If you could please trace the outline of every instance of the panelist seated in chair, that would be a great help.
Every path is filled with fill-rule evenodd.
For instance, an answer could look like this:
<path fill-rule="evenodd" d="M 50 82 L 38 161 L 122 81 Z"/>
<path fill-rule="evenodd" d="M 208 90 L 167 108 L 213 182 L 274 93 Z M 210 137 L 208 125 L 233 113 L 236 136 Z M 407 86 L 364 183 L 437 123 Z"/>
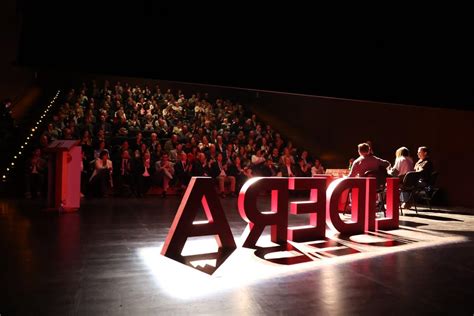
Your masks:
<path fill-rule="evenodd" d="M 402 181 L 406 173 L 407 173 L 414 170 L 414 164 L 409 152 L 408 148 L 404 147 L 401 147 L 397 149 L 395 154 L 396 156 L 395 162 L 392 168 L 389 169 L 388 173 L 393 176 L 398 176 L 401 180 Z"/>
<path fill-rule="evenodd" d="M 387 161 L 377 157 L 371 153 L 370 146 L 366 143 L 362 143 L 358 145 L 358 151 L 360 156 L 352 164 L 350 172 L 348 176 L 351 177 L 363 177 L 367 171 L 374 170 L 378 170 L 381 168 L 389 168 L 391 164 Z"/>
<path fill-rule="evenodd" d="M 419 147 L 417 152 L 419 159 L 415 165 L 413 172 L 408 172 L 401 186 L 402 190 L 402 194 L 401 199 L 402 203 L 401 207 L 408 209 L 412 206 L 413 202 L 410 198 L 410 194 L 416 194 L 417 190 L 423 189 L 428 186 L 432 183 L 432 175 L 434 171 L 434 167 L 432 162 L 429 156 L 429 149 L 424 146 Z"/>
<path fill-rule="evenodd" d="M 415 171 L 418 173 L 420 186 L 425 187 L 431 183 L 431 176 L 434 171 L 434 167 L 432 162 L 430 158 L 430 151 L 428 147 L 422 146 L 419 147 L 417 152 L 419 160 L 416 163 L 414 167 Z"/>

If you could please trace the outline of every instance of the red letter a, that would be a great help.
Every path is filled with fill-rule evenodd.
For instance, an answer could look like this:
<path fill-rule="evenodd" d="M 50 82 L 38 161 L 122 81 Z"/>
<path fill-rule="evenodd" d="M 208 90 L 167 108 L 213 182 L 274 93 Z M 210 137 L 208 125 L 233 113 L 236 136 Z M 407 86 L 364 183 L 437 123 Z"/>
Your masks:
<path fill-rule="evenodd" d="M 212 178 L 206 177 L 193 177 L 190 182 L 179 207 L 169 232 L 162 249 L 161 254 L 171 258 L 180 256 L 188 237 L 215 235 L 219 248 L 235 249 L 236 245 L 231 230 L 224 213 L 218 196 L 214 188 L 214 184 Z M 209 222 L 201 224 L 193 224 L 197 212 L 201 205 L 201 202 Z"/>

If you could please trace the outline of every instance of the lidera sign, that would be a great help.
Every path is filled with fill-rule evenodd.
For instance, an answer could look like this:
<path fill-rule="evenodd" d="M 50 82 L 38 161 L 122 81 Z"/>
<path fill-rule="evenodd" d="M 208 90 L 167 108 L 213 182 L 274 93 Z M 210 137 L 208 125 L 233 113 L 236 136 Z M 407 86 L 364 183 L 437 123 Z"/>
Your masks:
<path fill-rule="evenodd" d="M 326 238 L 326 226 L 333 231 L 337 231 L 344 235 L 362 234 L 371 231 L 397 229 L 399 225 L 399 178 L 386 178 L 386 218 L 376 218 L 376 178 L 350 178 L 334 179 L 330 177 L 317 177 L 309 178 L 255 177 L 246 182 L 239 193 L 238 202 L 238 209 L 241 216 L 248 224 L 242 237 L 242 247 L 257 249 L 256 243 L 267 225 L 271 227 L 271 241 L 284 246 L 288 241 L 303 242 L 320 240 Z M 193 177 L 184 195 L 160 254 L 179 261 L 188 236 L 193 237 L 214 235 L 221 250 L 233 250 L 237 247 L 214 185 L 214 179 L 207 177 Z M 338 207 L 341 197 L 346 190 L 351 190 L 351 221 L 344 221 L 340 216 Z M 309 214 L 309 225 L 288 227 L 288 213 L 295 214 Z M 271 210 L 257 210 L 257 198 L 262 192 L 271 192 Z M 310 192 L 308 200 L 288 203 L 290 190 L 305 190 Z M 194 223 L 197 212 L 203 208 L 208 220 L 200 223 Z"/>

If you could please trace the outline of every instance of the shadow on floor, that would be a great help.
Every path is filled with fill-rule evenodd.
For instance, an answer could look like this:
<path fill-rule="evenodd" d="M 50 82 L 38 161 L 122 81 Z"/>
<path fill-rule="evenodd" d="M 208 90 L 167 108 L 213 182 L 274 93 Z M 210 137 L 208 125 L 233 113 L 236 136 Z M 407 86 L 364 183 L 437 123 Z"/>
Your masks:
<path fill-rule="evenodd" d="M 415 228 L 417 228 L 421 226 L 426 226 L 429 224 L 416 222 L 411 221 L 401 220 L 399 222 L 400 225 Z"/>
<path fill-rule="evenodd" d="M 427 219 L 441 221 L 450 221 L 463 222 L 462 220 L 446 217 L 437 216 L 433 215 L 422 214 L 418 213 L 419 214 L 406 214 L 403 216 L 409 217 L 413 217 Z"/>

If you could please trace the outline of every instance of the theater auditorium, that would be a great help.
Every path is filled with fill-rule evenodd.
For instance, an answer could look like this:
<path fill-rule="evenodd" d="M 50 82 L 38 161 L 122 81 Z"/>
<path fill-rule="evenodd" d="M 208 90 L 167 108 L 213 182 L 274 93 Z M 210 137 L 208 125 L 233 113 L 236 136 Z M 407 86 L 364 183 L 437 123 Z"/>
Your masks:
<path fill-rule="evenodd" d="M 73 8 L 54 8 L 31 1 L 7 0 L 0 14 L 3 47 L 0 53 L 1 148 L 0 157 L 0 315 L 270 315 L 435 314 L 470 315 L 474 312 L 474 202 L 472 197 L 474 113 L 471 82 L 462 79 L 471 67 L 465 42 L 423 33 L 423 42 L 411 30 L 396 29 L 406 36 L 394 36 L 389 22 L 377 31 L 339 31 L 333 40 L 315 40 L 316 25 L 292 25 L 289 33 L 279 17 L 301 15 L 301 10 L 284 10 L 264 21 L 265 10 L 212 8 L 140 1 L 124 9 L 92 7 L 79 3 Z"/>

